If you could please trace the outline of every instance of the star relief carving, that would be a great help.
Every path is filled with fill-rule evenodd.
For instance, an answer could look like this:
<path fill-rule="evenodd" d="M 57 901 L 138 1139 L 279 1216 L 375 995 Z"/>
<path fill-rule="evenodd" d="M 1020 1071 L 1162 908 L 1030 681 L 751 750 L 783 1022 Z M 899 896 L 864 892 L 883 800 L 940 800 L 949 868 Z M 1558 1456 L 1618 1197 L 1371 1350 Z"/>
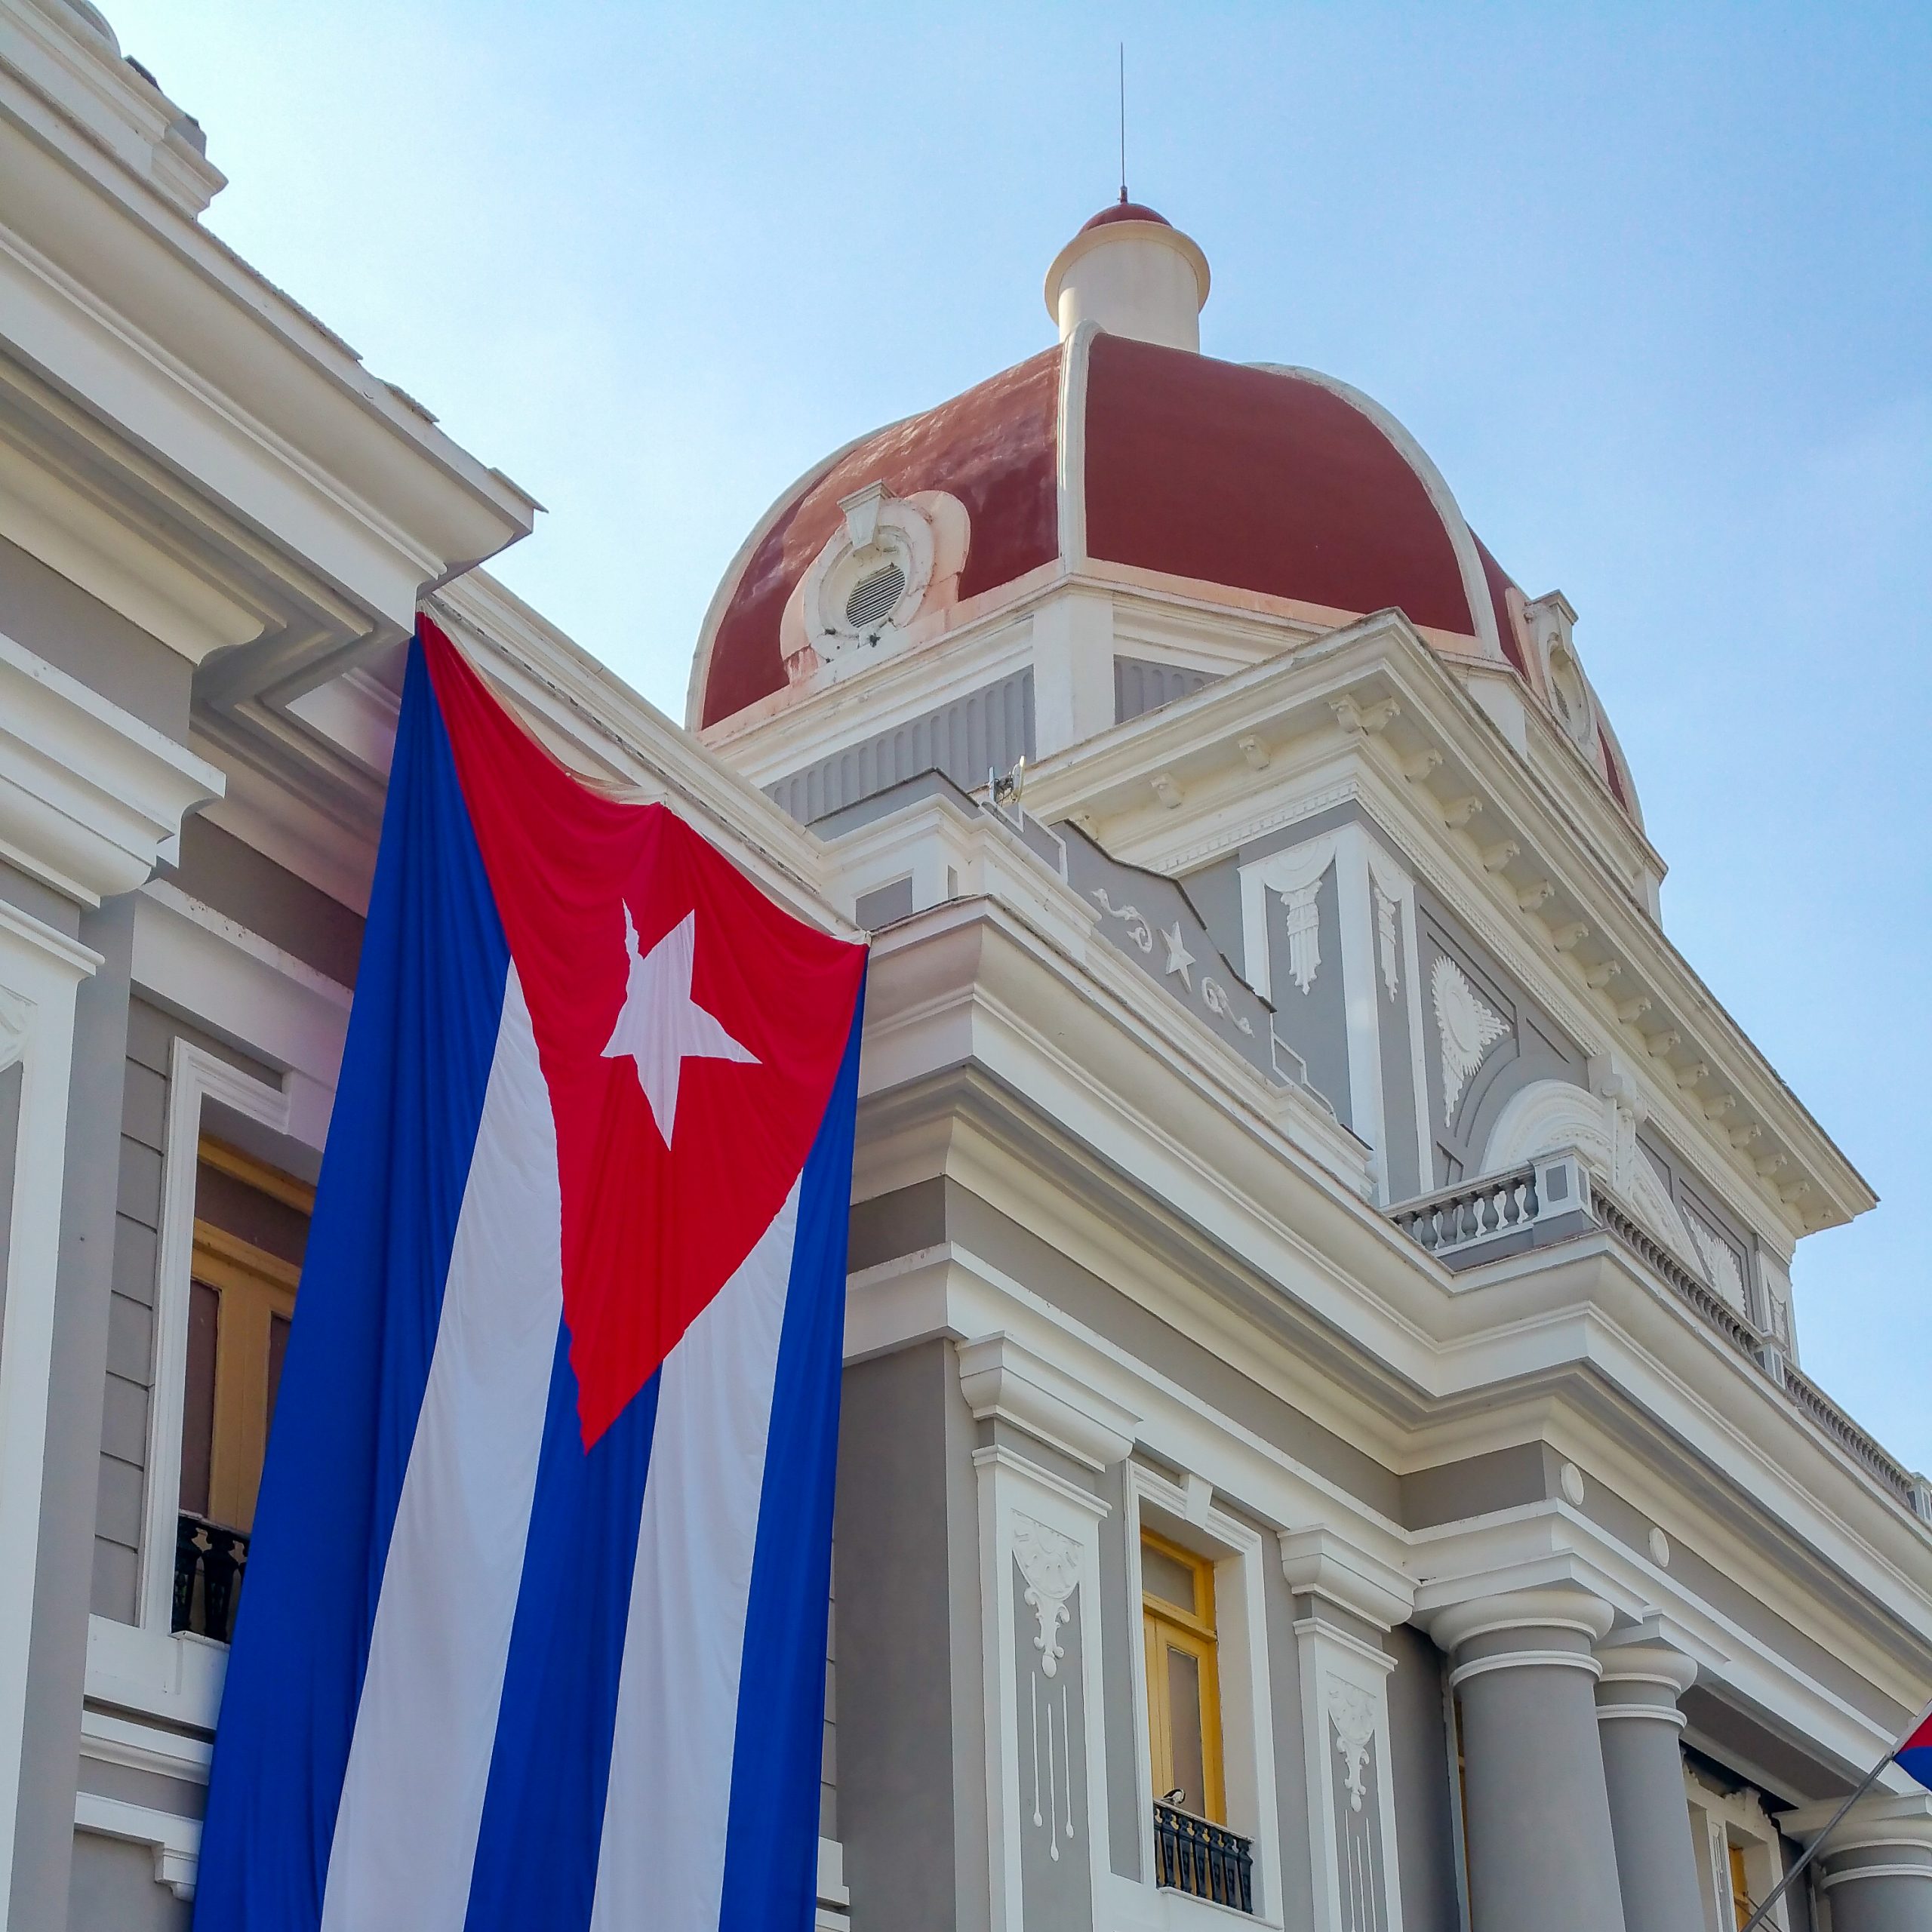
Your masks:
<path fill-rule="evenodd" d="M 668 1149 L 672 1144 L 683 1064 L 689 1058 L 716 1059 L 743 1064 L 758 1064 L 758 1057 L 732 1037 L 715 1017 L 693 1000 L 691 988 L 694 955 L 695 912 L 690 912 L 645 955 L 627 903 L 623 909 L 629 968 L 624 1000 L 601 1057 L 631 1057 L 655 1124 Z"/>
<path fill-rule="evenodd" d="M 1190 968 L 1196 962 L 1195 956 L 1186 949 L 1181 925 L 1177 920 L 1173 926 L 1162 931 L 1161 936 L 1166 949 L 1165 975 L 1180 974 L 1185 986 L 1192 990 Z"/>

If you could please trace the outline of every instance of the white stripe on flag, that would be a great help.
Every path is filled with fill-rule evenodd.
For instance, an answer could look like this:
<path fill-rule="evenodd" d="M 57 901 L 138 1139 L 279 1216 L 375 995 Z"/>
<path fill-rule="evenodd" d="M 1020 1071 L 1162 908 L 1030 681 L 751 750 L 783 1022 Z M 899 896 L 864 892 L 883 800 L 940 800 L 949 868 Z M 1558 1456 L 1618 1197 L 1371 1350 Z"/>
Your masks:
<path fill-rule="evenodd" d="M 745 1627 L 777 1362 L 797 1226 L 799 1190 L 795 1184 L 783 1209 L 737 1272 L 688 1331 L 664 1364 L 629 1612 L 591 1932 L 632 1932 L 646 1926 L 705 1932 L 718 1924 Z"/>
<path fill-rule="evenodd" d="M 554 1118 L 515 966 L 509 969 L 499 1033 L 453 1247 L 431 1366 L 385 1567 L 326 1879 L 322 1932 L 460 1932 L 464 1919 L 521 1577 L 561 1314 L 561 1210 Z"/>

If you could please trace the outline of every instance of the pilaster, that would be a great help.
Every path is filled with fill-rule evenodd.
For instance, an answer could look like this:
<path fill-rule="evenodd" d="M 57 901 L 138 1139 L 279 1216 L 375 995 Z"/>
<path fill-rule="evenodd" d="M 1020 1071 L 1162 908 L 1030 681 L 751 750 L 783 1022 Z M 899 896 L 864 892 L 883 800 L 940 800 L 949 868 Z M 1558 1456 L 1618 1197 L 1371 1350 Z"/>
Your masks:
<path fill-rule="evenodd" d="M 981 1430 L 973 1459 L 978 1486 L 987 1756 L 988 1829 L 992 1932 L 1017 1932 L 1025 1925 L 1090 1926 L 1108 1868 L 1100 1663 L 1102 1641 L 1098 1532 L 1108 1508 L 1088 1478 L 1128 1453 L 1136 1419 L 1072 1381 L 1008 1336 L 997 1334 L 960 1346 L 961 1385 Z"/>
<path fill-rule="evenodd" d="M 0 1292 L 0 1546 L 10 1553 L 0 1572 L 0 1924 L 19 1922 L 9 1915 L 17 1874 L 17 1825 L 23 1797 L 45 1781 L 26 1759 L 52 1374 L 54 1357 L 77 991 L 101 963 L 99 954 L 16 909 L 0 903 L 0 1074 L 17 1066 L 11 1172 L 3 1193 L 8 1204 Z M 75 1614 L 85 1632 L 85 1601 Z"/>
<path fill-rule="evenodd" d="M 1294 1596 L 1309 1820 L 1313 1923 L 1320 1932 L 1401 1932 L 1403 1920 L 1392 1786 L 1386 1683 L 1395 1662 L 1381 1642 L 1387 1631 L 1407 1620 L 1414 1603 L 1414 1586 L 1404 1574 L 1325 1527 L 1318 1526 L 1281 1534 L 1281 1567 Z"/>

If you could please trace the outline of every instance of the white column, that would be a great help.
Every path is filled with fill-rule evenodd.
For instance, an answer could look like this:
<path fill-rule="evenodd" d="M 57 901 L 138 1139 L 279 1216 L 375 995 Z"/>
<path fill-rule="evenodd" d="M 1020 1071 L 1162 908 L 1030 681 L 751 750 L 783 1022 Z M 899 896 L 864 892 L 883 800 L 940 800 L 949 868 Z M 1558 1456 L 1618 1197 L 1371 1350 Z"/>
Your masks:
<path fill-rule="evenodd" d="M 1032 614 L 1035 749 L 1041 758 L 1109 729 L 1115 720 L 1113 607 L 1111 596 L 1103 591 L 1063 588 L 1039 605 Z"/>
<path fill-rule="evenodd" d="M 1407 1620 L 1414 1603 L 1414 1586 L 1400 1571 L 1322 1527 L 1281 1533 L 1282 1570 L 1294 1594 L 1315 1924 L 1318 1932 L 1400 1932 L 1403 1924 L 1386 1682 L 1395 1661 L 1377 1638 Z"/>
<path fill-rule="evenodd" d="M 0 1546 L 8 1555 L 0 1569 L 0 1921 L 11 1894 L 38 1567 L 76 989 L 101 962 L 97 955 L 20 910 L 0 902 L 0 1071 L 17 1064 L 21 1070 L 3 1303 L 0 1303 Z"/>

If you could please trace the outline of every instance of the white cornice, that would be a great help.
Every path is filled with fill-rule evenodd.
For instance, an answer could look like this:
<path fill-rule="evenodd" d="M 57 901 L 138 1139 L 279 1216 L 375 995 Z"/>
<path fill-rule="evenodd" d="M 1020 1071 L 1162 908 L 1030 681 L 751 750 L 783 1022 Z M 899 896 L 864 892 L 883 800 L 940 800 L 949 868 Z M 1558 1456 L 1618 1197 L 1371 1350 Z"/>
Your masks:
<path fill-rule="evenodd" d="M 0 633 L 0 854 L 87 905 L 131 889 L 146 880 L 189 808 L 220 795 L 224 781 L 220 771 L 7 636 Z"/>
<path fill-rule="evenodd" d="M 1579 1041 L 1620 1048 L 1640 1065 L 1654 1112 L 1691 1158 L 1733 1176 L 1789 1238 L 1869 1208 L 1872 1192 L 1656 924 L 1637 888 L 1657 857 L 1576 759 L 1533 770 L 1399 615 L 1386 614 L 1198 692 L 1047 760 L 1028 773 L 1028 806 L 1044 817 L 1080 813 L 1097 823 L 1115 856 L 1168 872 L 1187 869 L 1320 804 L 1308 795 L 1309 773 L 1334 770 L 1348 796 L 1371 792 L 1398 804 L 1380 815 L 1400 830 L 1405 857 L 1457 903 Z M 1717 1132 L 1696 1084 L 1747 1104 L 1763 1124 L 1746 1161 L 1734 1113 Z M 1633 1035 L 1620 1024 L 1617 1004 L 1647 986 L 1654 989 L 1647 1033 Z M 1518 896 L 1538 875 L 1554 881 L 1554 896 L 1537 915 L 1525 915 Z M 1258 783 L 1239 746 L 1257 735 L 1275 754 L 1265 780 Z M 1552 934 L 1571 922 L 1585 928 L 1588 944 L 1566 962 Z M 1582 984 L 1583 975 L 1607 958 L 1627 970 L 1607 991 Z M 1484 807 L 1467 833 L 1444 823 L 1460 795 Z M 1392 699 L 1371 729 L 1337 729 Z M 1511 842 L 1518 848 L 1500 868 L 1484 860 Z M 1149 788 L 1151 773 L 1171 781 L 1161 799 Z M 1679 1082 L 1680 1071 L 1702 1063 L 1691 1088 Z M 1680 1035 L 1660 1061 L 1653 1041 Z M 1772 1168 L 1774 1146 L 1788 1150 L 1785 1166 Z M 1809 1196 L 1786 1192 L 1807 1180 Z"/>

